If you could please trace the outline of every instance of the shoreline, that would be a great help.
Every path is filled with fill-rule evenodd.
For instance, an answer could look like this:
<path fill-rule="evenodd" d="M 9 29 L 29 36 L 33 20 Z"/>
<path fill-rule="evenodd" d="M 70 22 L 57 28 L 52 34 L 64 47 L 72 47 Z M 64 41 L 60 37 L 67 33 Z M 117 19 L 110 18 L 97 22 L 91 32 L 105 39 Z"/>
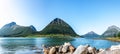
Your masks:
<path fill-rule="evenodd" d="M 120 42 L 120 38 L 118 37 L 107 37 L 109 38 L 105 38 L 105 40 L 108 40 L 116 42 Z"/>
<path fill-rule="evenodd" d="M 19 36 L 8 36 L 10 37 L 6 36 L 7 37 L 1 36 L 1 38 L 44 38 L 42 37 L 47 38 L 80 38 L 80 36 L 74 36 L 68 35 L 56 34 L 43 35 L 35 34 L 33 35 L 32 33 L 31 35 L 21 36 L 23 35 Z"/>

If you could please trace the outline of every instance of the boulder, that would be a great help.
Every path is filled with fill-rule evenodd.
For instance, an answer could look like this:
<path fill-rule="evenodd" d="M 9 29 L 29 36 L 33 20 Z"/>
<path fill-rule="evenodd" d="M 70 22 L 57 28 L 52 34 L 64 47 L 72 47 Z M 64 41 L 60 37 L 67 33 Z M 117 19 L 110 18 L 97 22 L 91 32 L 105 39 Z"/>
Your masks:
<path fill-rule="evenodd" d="M 113 50 L 107 50 L 99 52 L 98 54 L 120 54 L 120 49 L 117 49 Z"/>
<path fill-rule="evenodd" d="M 65 53 L 68 51 L 68 47 L 70 46 L 67 45 L 63 45 L 62 52 Z"/>
<path fill-rule="evenodd" d="M 113 50 L 120 49 L 120 45 L 114 45 L 110 47 L 110 50 Z"/>
<path fill-rule="evenodd" d="M 95 47 L 88 47 L 88 54 L 97 54 L 96 49 Z"/>
<path fill-rule="evenodd" d="M 64 53 L 68 52 L 69 46 L 72 44 L 69 42 L 65 42 L 62 48 L 62 52 Z"/>
<path fill-rule="evenodd" d="M 52 47 L 49 52 L 49 54 L 56 54 L 55 51 L 56 53 L 56 48 L 54 47 Z"/>
<path fill-rule="evenodd" d="M 70 46 L 72 44 L 70 42 L 66 42 L 65 41 L 64 46 Z"/>
<path fill-rule="evenodd" d="M 73 54 L 87 54 L 88 50 L 87 52 L 87 48 L 90 46 L 88 45 L 87 45 L 83 46 L 85 45 L 80 45 L 80 47 L 79 45 Z"/>
<path fill-rule="evenodd" d="M 57 52 L 62 53 L 62 50 L 63 46 L 60 46 L 59 49 L 59 51 Z"/>
<path fill-rule="evenodd" d="M 72 54 L 74 52 L 75 48 L 74 46 L 70 45 L 69 48 L 70 53 Z"/>

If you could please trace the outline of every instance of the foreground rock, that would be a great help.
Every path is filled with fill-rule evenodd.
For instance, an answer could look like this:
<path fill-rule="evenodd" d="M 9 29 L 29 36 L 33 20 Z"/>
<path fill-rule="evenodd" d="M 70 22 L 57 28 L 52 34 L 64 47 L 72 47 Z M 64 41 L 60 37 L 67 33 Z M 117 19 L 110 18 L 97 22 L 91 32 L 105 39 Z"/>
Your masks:
<path fill-rule="evenodd" d="M 67 43 L 63 43 L 65 44 L 60 46 L 48 47 L 48 48 L 43 45 L 43 53 L 46 54 L 73 54 L 73 53 L 75 49 L 74 45 L 73 47 L 69 42 Z"/>
<path fill-rule="evenodd" d="M 73 54 L 87 54 L 87 50 L 88 52 L 87 48 L 90 46 L 88 45 L 84 45 L 86 46 L 81 45 L 80 46 L 79 45 Z"/>
<path fill-rule="evenodd" d="M 98 54 L 120 54 L 120 45 L 114 45 L 109 48 L 105 50 L 100 51 Z"/>
<path fill-rule="evenodd" d="M 43 46 L 43 53 L 46 54 L 120 54 L 120 45 L 116 45 L 109 47 L 111 48 L 105 49 L 98 49 L 98 50 L 94 47 L 89 46 L 91 45 L 81 45 L 76 48 L 72 45 L 70 44 L 72 43 L 66 42 L 64 44 L 60 46 L 48 47 Z"/>

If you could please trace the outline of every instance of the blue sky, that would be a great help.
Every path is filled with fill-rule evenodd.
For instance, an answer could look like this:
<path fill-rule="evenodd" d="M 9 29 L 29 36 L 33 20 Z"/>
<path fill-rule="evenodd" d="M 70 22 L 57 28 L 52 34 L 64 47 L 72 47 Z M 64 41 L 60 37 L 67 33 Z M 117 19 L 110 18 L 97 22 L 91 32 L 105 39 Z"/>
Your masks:
<path fill-rule="evenodd" d="M 81 35 L 86 33 L 90 31 L 93 31 L 99 34 L 101 34 L 106 30 L 108 26 L 115 25 L 119 27 L 120 27 L 120 1 L 118 0 L 0 0 L 0 27 L 2 27 L 4 25 L 13 21 L 15 21 L 17 24 L 25 26 L 34 25 L 37 29 L 39 31 L 41 30 L 55 18 L 60 18 L 67 22 L 68 24 L 72 26 L 72 27 L 75 31 L 77 33 Z"/>

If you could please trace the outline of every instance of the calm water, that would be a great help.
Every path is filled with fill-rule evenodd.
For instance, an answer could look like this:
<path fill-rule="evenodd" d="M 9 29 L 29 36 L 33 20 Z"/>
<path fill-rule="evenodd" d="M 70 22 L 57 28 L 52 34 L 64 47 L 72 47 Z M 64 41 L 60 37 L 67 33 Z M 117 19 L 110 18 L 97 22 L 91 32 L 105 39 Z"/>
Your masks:
<path fill-rule="evenodd" d="M 34 52 L 41 51 L 42 50 L 41 45 L 44 44 L 48 46 L 52 46 L 64 44 L 62 43 L 67 42 L 71 42 L 71 44 L 72 44 L 76 47 L 80 45 L 83 45 L 88 44 L 92 46 L 92 47 L 96 47 L 97 49 L 102 48 L 109 48 L 111 45 L 115 45 L 120 44 L 120 42 L 113 42 L 106 40 L 95 40 L 91 39 L 79 38 L 67 39 L 63 38 L 65 39 L 59 38 L 0 38 L 0 54 L 38 54 Z M 39 49 L 34 49 L 34 48 L 38 48 Z"/>

